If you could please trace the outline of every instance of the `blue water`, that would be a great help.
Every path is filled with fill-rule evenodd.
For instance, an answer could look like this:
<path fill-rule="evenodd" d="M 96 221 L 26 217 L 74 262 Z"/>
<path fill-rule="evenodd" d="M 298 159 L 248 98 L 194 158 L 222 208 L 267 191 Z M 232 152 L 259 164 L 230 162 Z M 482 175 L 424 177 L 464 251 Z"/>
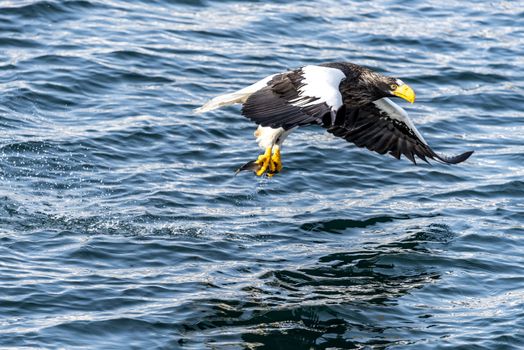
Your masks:
<path fill-rule="evenodd" d="M 0 0 L 0 346 L 7 348 L 126 349 L 514 349 L 524 348 L 524 8 L 520 1 L 246 1 Z M 270 179 L 232 172 L 260 153 L 252 134 L 255 127 L 234 106 L 197 116 L 191 110 L 215 95 L 241 88 L 267 75 L 304 65 L 330 61 L 351 61 L 400 78 L 412 86 L 419 97 L 414 105 L 399 101 L 437 152 L 452 154 L 474 149 L 474 156 L 458 166 L 413 164 L 359 149 L 314 127 L 300 129 L 288 138 L 283 151 L 284 172 Z"/>

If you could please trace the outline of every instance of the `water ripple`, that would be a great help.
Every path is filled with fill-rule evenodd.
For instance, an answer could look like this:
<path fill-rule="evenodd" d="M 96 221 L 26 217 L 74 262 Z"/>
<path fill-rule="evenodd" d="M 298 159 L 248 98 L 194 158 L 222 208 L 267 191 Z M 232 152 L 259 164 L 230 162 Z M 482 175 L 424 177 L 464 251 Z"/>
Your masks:
<path fill-rule="evenodd" d="M 184 1 L 0 0 L 0 223 L 0 335 L 2 346 L 14 348 L 247 348 L 252 349 L 403 348 L 518 348 L 524 342 L 523 255 L 523 99 L 524 88 L 522 31 L 517 24 L 524 16 L 520 2 L 459 2 L 341 1 Z M 452 154 L 473 148 L 475 155 L 460 166 L 412 164 L 361 150 L 316 128 L 304 128 L 292 134 L 283 149 L 283 173 L 271 179 L 256 179 L 246 172 L 234 177 L 234 169 L 259 155 L 253 136 L 254 127 L 234 106 L 198 116 L 192 110 L 212 96 L 243 87 L 267 75 L 298 66 L 336 60 L 353 61 L 406 80 L 417 92 L 417 104 L 404 106 L 436 151 Z"/>

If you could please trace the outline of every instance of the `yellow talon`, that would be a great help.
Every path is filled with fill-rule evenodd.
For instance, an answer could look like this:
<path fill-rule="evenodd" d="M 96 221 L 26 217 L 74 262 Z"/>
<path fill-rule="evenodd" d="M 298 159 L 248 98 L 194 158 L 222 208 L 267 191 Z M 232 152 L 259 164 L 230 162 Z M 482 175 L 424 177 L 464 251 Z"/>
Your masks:
<path fill-rule="evenodd" d="M 278 146 L 274 146 L 274 149 L 273 154 L 271 158 L 270 169 L 271 173 L 277 173 L 281 171 L 283 166 L 282 165 L 281 158 L 280 149 Z"/>
<path fill-rule="evenodd" d="M 256 164 L 260 165 L 260 168 L 256 171 L 256 175 L 259 176 L 263 175 L 266 171 L 270 165 L 272 147 L 267 147 L 264 154 L 259 156 L 256 162 Z"/>
<path fill-rule="evenodd" d="M 274 145 L 274 146 L 266 148 L 264 154 L 259 155 L 255 161 L 248 162 L 235 171 L 237 175 L 240 171 L 249 170 L 254 171 L 257 176 L 261 176 L 265 174 L 269 177 L 271 177 L 278 173 L 282 170 L 280 147 L 278 145 Z"/>

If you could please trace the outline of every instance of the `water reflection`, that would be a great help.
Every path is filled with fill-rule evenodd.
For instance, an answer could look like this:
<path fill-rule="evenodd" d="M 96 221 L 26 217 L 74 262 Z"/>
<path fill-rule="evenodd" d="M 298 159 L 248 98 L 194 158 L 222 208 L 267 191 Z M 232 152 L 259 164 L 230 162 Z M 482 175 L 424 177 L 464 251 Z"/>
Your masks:
<path fill-rule="evenodd" d="M 394 344 L 405 344 L 401 332 L 396 329 L 409 318 L 398 304 L 399 298 L 441 278 L 436 262 L 439 258 L 434 245 L 448 244 L 455 235 L 448 226 L 432 224 L 409 234 L 402 234 L 403 238 L 395 242 L 370 246 L 363 249 L 332 253 L 321 257 L 312 265 L 296 269 L 275 270 L 261 275 L 257 284 L 243 289 L 249 296 L 243 301 L 213 299 L 204 302 L 214 310 L 194 327 L 185 328 L 190 331 L 203 330 L 212 331 L 242 329 L 241 337 L 247 349 L 301 349 L 358 348 L 369 346 L 383 347 Z"/>

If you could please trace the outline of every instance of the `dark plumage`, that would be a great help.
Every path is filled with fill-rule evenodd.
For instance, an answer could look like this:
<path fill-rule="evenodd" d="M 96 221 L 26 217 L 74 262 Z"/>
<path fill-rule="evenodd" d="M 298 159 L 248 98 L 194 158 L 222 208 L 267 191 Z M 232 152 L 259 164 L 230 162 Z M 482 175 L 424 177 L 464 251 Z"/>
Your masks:
<path fill-rule="evenodd" d="M 303 85 L 303 76 L 300 70 L 290 72 L 278 75 L 269 81 L 268 85 L 251 95 L 243 105 L 242 110 L 242 114 L 261 126 L 269 126 L 275 128 L 282 127 L 286 130 L 299 126 L 319 123 L 325 114 L 331 113 L 330 106 L 323 102 L 319 101 L 319 97 L 308 97 L 303 100 L 306 106 L 298 107 L 288 102 L 300 99 L 299 90 Z"/>
<path fill-rule="evenodd" d="M 322 102 L 319 97 L 312 96 L 302 99 L 306 106 L 298 107 L 288 102 L 301 98 L 300 92 L 306 83 L 303 67 L 292 71 L 276 75 L 268 82 L 266 86 L 249 96 L 242 108 L 242 114 L 258 124 L 264 126 L 278 127 L 282 126 L 286 130 L 294 127 L 320 123 L 325 114 L 329 113 L 335 115 L 336 111 L 332 111 L 332 107 Z M 385 77 L 363 67 L 349 63 L 326 63 L 318 66 L 340 70 L 345 75 L 337 87 L 341 94 L 343 103 L 346 108 L 357 108 L 368 104 L 383 97 L 394 96 L 388 93 L 389 86 L 396 83 L 394 78 Z"/>
<path fill-rule="evenodd" d="M 452 157 L 441 156 L 436 153 L 422 140 L 403 122 L 391 120 L 387 114 L 382 111 L 373 104 L 369 104 L 364 107 L 346 110 L 343 117 L 338 120 L 334 125 L 327 127 L 327 131 L 332 134 L 354 144 L 359 147 L 363 147 L 381 154 L 389 153 L 399 160 L 402 154 L 415 164 L 415 155 L 427 163 L 426 157 L 446 163 L 456 164 L 462 162 L 468 158 L 474 152 L 466 152 L 460 155 Z"/>

